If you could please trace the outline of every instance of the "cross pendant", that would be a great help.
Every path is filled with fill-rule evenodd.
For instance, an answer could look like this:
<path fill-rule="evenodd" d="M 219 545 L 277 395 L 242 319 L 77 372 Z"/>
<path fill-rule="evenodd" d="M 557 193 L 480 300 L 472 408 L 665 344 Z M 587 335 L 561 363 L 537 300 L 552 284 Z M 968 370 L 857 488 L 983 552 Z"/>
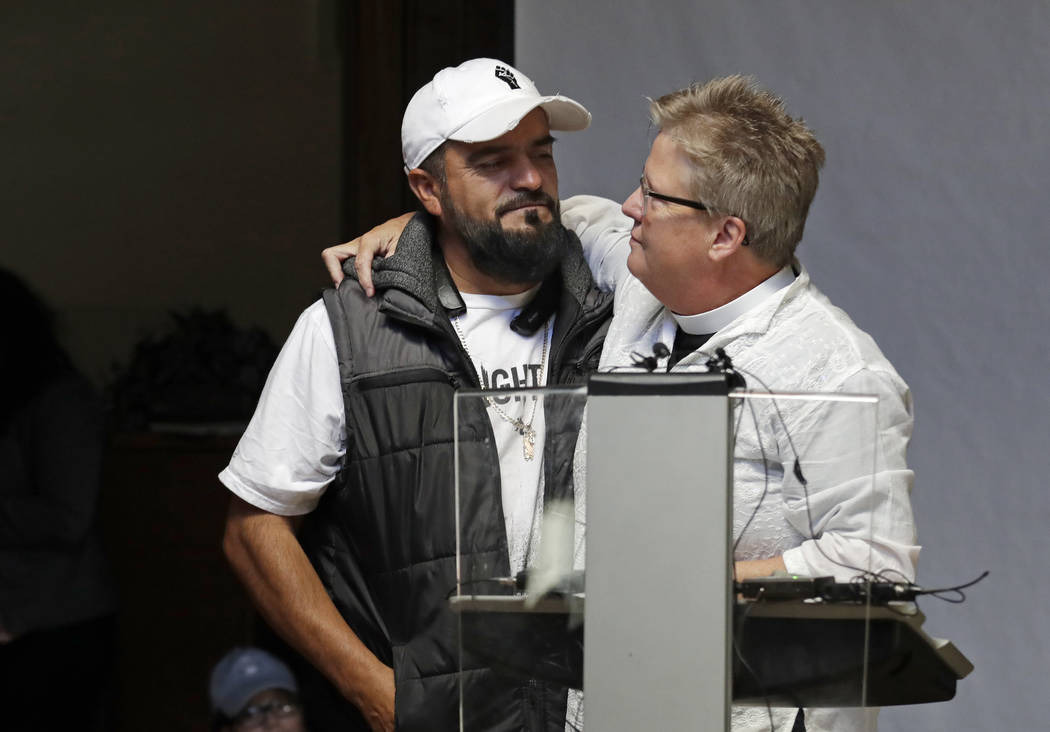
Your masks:
<path fill-rule="evenodd" d="M 536 433 L 534 428 L 530 425 L 525 425 L 521 432 L 523 440 L 523 453 L 526 461 L 530 461 L 534 459 L 535 455 L 535 443 Z"/>

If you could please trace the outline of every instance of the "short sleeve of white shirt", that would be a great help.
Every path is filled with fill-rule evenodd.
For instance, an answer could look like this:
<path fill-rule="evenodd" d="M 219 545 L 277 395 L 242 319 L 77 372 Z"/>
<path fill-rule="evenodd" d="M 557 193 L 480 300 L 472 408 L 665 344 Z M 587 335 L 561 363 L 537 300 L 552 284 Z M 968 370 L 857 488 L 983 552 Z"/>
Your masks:
<path fill-rule="evenodd" d="M 319 300 L 302 313 L 272 367 L 255 412 L 228 465 L 219 475 L 220 481 L 232 492 L 253 506 L 278 515 L 289 516 L 306 514 L 313 510 L 341 467 L 346 445 L 345 417 L 334 338 L 323 301 Z"/>

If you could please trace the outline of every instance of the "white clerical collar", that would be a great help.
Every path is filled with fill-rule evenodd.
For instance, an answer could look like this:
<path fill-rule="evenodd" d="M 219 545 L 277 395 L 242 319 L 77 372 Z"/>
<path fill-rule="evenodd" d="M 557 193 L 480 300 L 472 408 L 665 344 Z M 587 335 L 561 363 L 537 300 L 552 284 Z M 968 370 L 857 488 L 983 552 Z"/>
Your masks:
<path fill-rule="evenodd" d="M 789 265 L 747 292 L 726 304 L 712 310 L 692 315 L 684 315 L 672 313 L 678 325 L 684 332 L 695 335 L 703 335 L 716 333 L 737 318 L 756 307 L 764 300 L 792 283 L 796 276 Z"/>

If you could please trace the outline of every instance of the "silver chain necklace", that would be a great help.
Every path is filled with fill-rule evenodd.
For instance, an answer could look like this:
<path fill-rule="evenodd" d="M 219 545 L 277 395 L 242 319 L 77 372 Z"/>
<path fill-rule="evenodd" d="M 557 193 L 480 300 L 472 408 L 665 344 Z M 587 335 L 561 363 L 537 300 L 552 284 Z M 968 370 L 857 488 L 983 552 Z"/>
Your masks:
<path fill-rule="evenodd" d="M 533 425 L 537 409 L 535 397 L 533 401 L 532 413 L 527 423 L 521 418 L 512 417 L 499 407 L 493 398 L 486 396 L 485 398 L 490 407 L 504 420 L 509 423 L 522 438 L 523 442 L 523 455 L 526 462 L 535 459 L 535 452 L 536 432 Z M 550 318 L 544 325 L 542 352 L 539 375 L 537 385 L 544 386 L 544 372 L 546 361 L 550 328 Z M 472 363 L 477 363 L 467 345 L 466 338 L 458 322 L 460 316 L 449 319 L 468 357 Z M 484 384 L 480 385 L 484 388 Z"/>

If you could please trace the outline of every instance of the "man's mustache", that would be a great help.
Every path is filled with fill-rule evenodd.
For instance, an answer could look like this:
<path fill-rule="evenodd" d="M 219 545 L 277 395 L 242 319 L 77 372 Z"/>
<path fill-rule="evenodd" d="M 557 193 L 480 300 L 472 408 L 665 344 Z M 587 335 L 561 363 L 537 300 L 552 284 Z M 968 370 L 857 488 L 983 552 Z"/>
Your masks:
<path fill-rule="evenodd" d="M 531 205 L 543 205 L 554 211 L 556 206 L 555 201 L 548 195 L 540 190 L 535 192 L 525 193 L 520 194 L 509 200 L 499 205 L 496 210 L 496 214 L 500 216 L 515 209 Z"/>

